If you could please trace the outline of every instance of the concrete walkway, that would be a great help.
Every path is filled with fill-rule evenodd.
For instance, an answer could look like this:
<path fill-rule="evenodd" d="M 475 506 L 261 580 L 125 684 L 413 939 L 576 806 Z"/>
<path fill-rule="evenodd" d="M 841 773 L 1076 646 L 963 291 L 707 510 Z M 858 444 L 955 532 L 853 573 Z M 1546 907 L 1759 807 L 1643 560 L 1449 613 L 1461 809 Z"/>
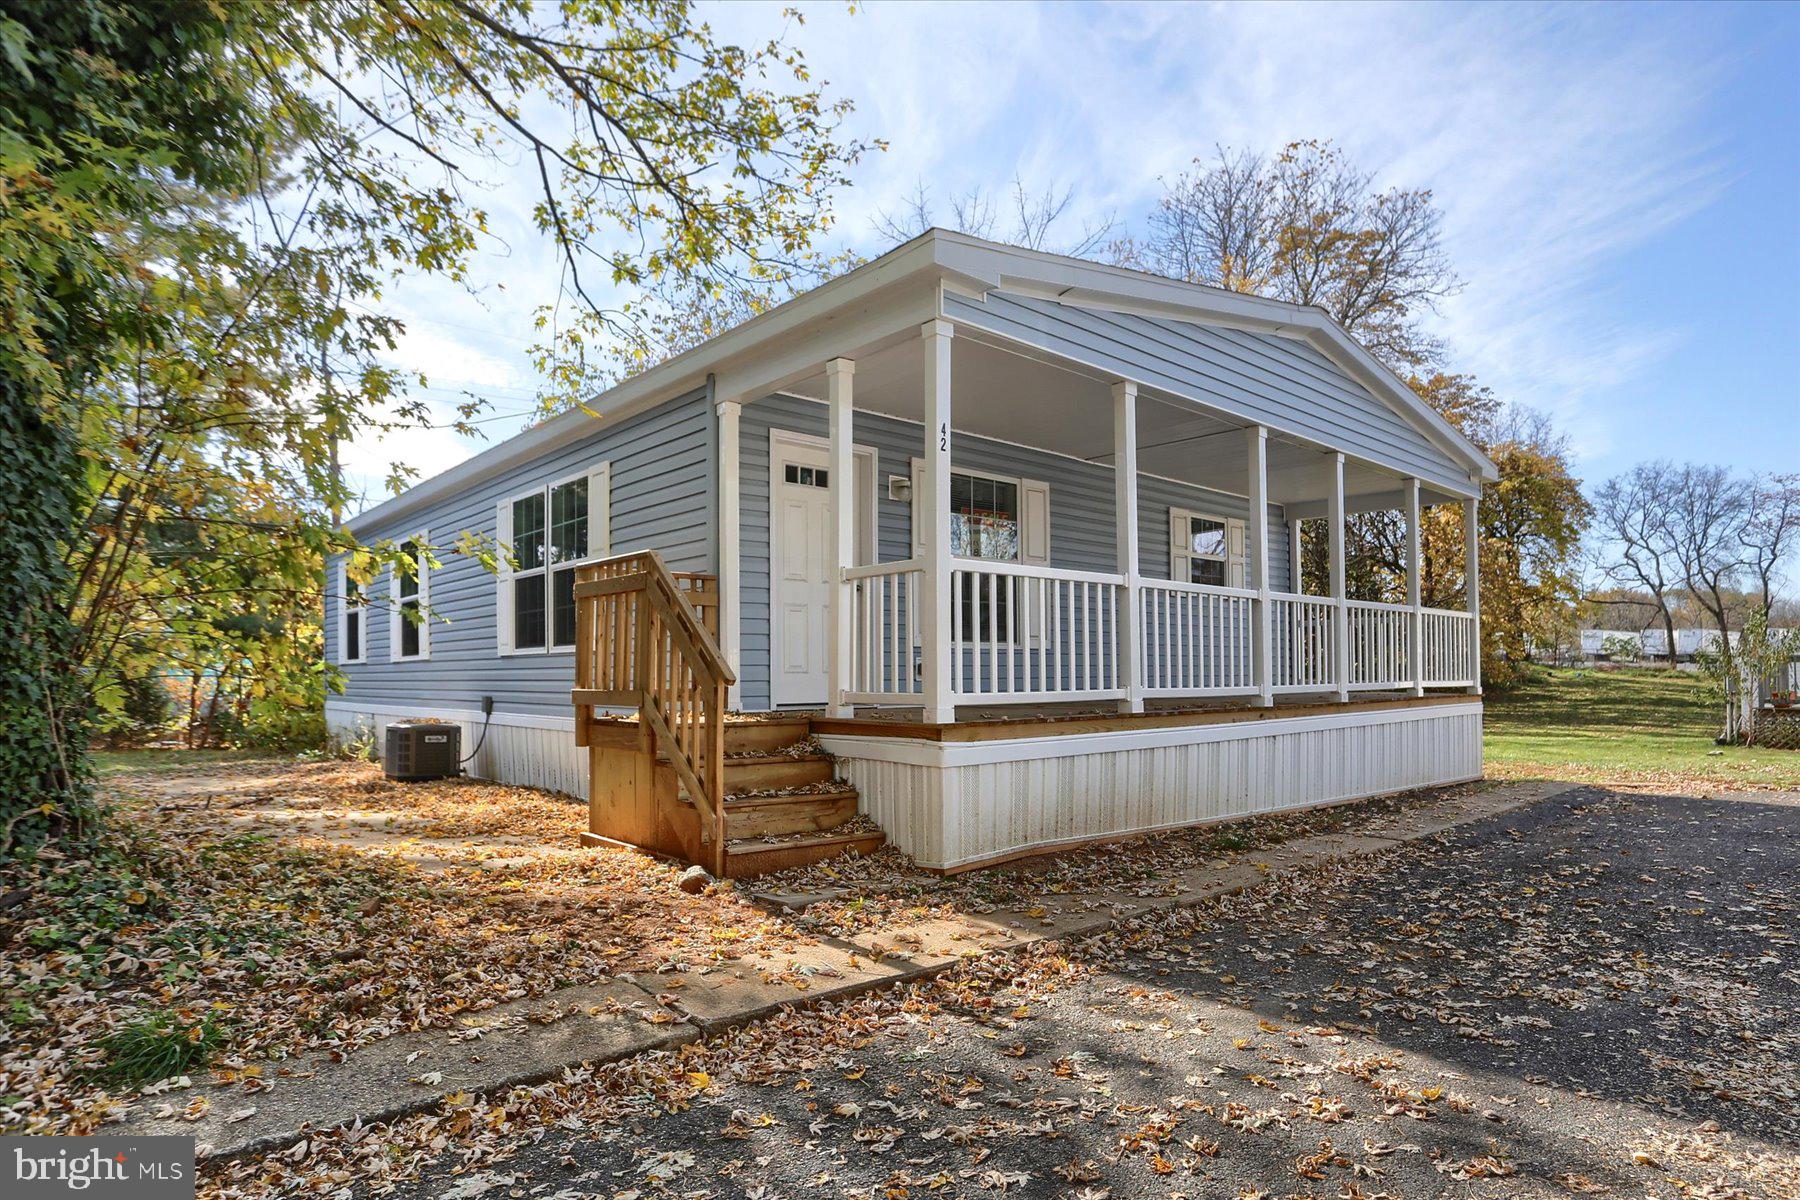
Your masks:
<path fill-rule="evenodd" d="M 1151 910 L 1197 905 L 1284 874 L 1348 856 L 1373 854 L 1577 790 L 1567 783 L 1521 782 L 1373 818 L 1361 831 L 1302 838 L 1225 863 L 1183 870 L 1177 895 L 1152 897 L 1104 892 L 1046 897 L 1033 909 L 958 914 L 884 928 L 879 936 L 832 940 L 772 959 L 753 955 L 713 971 L 646 977 L 624 976 L 470 1014 L 456 1030 L 429 1030 L 397 1035 L 337 1057 L 308 1063 L 265 1064 L 259 1093 L 234 1085 L 204 1084 L 142 1099 L 112 1132 L 195 1135 L 201 1157 L 226 1157 L 284 1146 L 316 1130 L 398 1118 L 434 1107 L 447 1092 L 488 1093 L 556 1077 L 566 1069 L 669 1047 L 771 1014 L 788 1005 L 804 1005 L 922 978 L 966 958 L 1013 950 L 1041 940 L 1084 936 Z"/>

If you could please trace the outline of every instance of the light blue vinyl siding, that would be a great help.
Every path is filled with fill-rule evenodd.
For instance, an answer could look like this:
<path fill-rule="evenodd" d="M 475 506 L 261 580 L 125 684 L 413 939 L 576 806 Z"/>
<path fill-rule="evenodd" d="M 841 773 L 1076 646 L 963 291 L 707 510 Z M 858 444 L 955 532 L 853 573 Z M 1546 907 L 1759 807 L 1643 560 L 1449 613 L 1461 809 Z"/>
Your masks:
<path fill-rule="evenodd" d="M 1421 431 L 1308 344 L 1292 338 L 1081 307 L 996 291 L 979 300 L 951 294 L 945 297 L 946 317 L 1116 373 L 1119 377 L 1238 412 L 1245 412 L 1295 434 L 1434 483 L 1467 487 L 1468 471 Z"/>
<path fill-rule="evenodd" d="M 363 531 L 364 540 L 401 539 L 427 529 L 441 564 L 429 573 L 429 599 L 433 612 L 429 660 L 389 662 L 388 575 L 373 582 L 367 615 L 366 664 L 342 667 L 349 681 L 342 701 L 380 706 L 478 710 L 482 696 L 494 696 L 496 712 L 552 716 L 572 716 L 568 694 L 573 682 L 573 656 L 569 651 L 520 655 L 499 655 L 495 622 L 497 578 L 474 559 L 451 552 L 464 531 L 494 537 L 497 505 L 503 498 L 611 462 L 610 537 L 612 554 L 647 547 L 661 552 L 673 570 L 713 570 L 716 557 L 713 479 L 717 476 L 712 414 L 704 392 L 695 392 L 609 427 L 596 422 L 596 432 L 524 466 L 471 485 L 468 490 L 387 527 Z M 337 560 L 329 568 L 325 627 L 327 661 L 338 661 Z"/>
<path fill-rule="evenodd" d="M 828 433 L 826 408 L 817 402 L 778 395 L 744 407 L 740 425 L 742 706 L 749 711 L 769 705 L 770 433 L 773 428 L 824 438 Z M 1051 565 L 1060 568 L 1109 572 L 1116 569 L 1112 468 L 999 442 L 958 434 L 953 436 L 952 457 L 956 466 L 1049 483 Z M 921 425 L 860 412 L 854 421 L 854 441 L 877 450 L 877 541 L 882 561 L 903 560 L 911 555 L 911 510 L 909 502 L 887 499 L 886 480 L 890 475 L 910 476 L 911 460 L 923 450 Z M 1238 519 L 1248 514 L 1244 497 L 1140 475 L 1139 490 L 1140 570 L 1149 577 L 1169 577 L 1169 509 L 1176 506 Z M 1271 586 L 1285 591 L 1288 578 L 1287 530 L 1278 506 L 1270 506 Z"/>

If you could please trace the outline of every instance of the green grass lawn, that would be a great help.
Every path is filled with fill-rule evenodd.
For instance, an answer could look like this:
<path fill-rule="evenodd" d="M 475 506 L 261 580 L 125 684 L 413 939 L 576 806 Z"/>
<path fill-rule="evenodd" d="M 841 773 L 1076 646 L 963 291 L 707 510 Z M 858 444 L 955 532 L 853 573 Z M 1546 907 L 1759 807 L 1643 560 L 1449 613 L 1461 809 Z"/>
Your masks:
<path fill-rule="evenodd" d="M 1696 673 L 1649 669 L 1601 670 L 1540 668 L 1515 688 L 1486 696 L 1485 747 L 1488 775 L 1499 778 L 1546 777 L 1595 782 L 1681 783 L 1717 787 L 1771 787 L 1800 789 L 1800 752 L 1713 745 L 1719 727 L 1721 712 L 1706 680 Z"/>

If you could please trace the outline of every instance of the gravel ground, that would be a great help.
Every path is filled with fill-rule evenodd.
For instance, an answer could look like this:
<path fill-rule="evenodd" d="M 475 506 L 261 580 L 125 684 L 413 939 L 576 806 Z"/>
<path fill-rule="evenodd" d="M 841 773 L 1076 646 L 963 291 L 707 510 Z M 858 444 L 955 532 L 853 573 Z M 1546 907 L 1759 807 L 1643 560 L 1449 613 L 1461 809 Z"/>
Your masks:
<path fill-rule="evenodd" d="M 452 1110 L 440 1123 L 392 1131 L 412 1166 L 389 1177 L 402 1195 L 458 1200 L 480 1197 L 826 1196 L 1329 1197 L 1339 1200 L 1433 1196 L 1793 1197 L 1800 1194 L 1800 998 L 1800 803 L 1580 792 L 1383 855 L 1321 869 L 1200 908 L 1146 918 L 1102 936 L 813 1013 L 780 1019 L 666 1058 L 672 1070 L 625 1065 L 549 1087 L 515 1108 Z M 336 1181 L 364 1192 L 368 1173 L 344 1171 Z"/>

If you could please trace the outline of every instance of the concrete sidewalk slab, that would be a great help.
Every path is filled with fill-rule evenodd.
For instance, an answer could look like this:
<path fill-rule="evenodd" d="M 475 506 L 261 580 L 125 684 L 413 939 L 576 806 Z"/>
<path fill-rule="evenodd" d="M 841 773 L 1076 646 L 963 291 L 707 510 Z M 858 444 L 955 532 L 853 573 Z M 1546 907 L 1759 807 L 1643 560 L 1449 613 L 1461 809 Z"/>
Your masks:
<path fill-rule="evenodd" d="M 341 1058 L 265 1067 L 262 1081 L 274 1086 L 253 1093 L 240 1084 L 211 1084 L 169 1092 L 140 1101 L 118 1131 L 138 1134 L 194 1136 L 202 1157 L 236 1155 L 289 1144 L 308 1133 L 354 1122 L 390 1120 L 432 1108 L 448 1093 L 492 1092 L 553 1077 L 570 1067 L 668 1047 L 700 1036 L 700 1030 L 680 1019 L 655 1020 L 659 1009 L 641 987 L 618 980 L 501 1005 L 468 1016 L 457 1028 L 402 1033 L 356 1049 Z M 205 1113 L 194 1120 L 182 1119 L 181 1111 L 202 1100 Z"/>

